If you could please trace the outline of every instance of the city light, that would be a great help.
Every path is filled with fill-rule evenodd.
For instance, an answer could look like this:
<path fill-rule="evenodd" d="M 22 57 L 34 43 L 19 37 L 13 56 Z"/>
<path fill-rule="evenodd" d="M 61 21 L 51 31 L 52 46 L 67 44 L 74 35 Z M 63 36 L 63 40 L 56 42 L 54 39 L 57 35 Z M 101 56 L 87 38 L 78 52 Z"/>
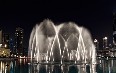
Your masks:
<path fill-rule="evenodd" d="M 16 57 L 16 55 L 13 56 Z"/>
<path fill-rule="evenodd" d="M 0 44 L 0 49 L 2 46 L 2 44 Z"/>
<path fill-rule="evenodd" d="M 107 40 L 107 37 L 103 38 L 106 40 Z"/>
<path fill-rule="evenodd" d="M 95 39 L 94 42 L 97 42 L 97 39 Z"/>
<path fill-rule="evenodd" d="M 14 1 L 17 3 L 15 3 L 10 0 L 10 1 L 2 3 L 1 4 L 3 5 L 1 9 L 0 10 L 1 11 L 0 16 L 0 73 L 55 73 L 116 73 L 116 12 L 115 15 L 112 13 L 116 11 L 116 4 L 115 0 L 113 1 L 102 0 L 98 1 L 89 1 L 87 0 L 83 1 L 79 0 L 75 1 L 49 1 L 49 0 L 44 2 L 43 0 L 38 2 L 26 1 L 20 2 Z M 112 30 L 113 24 L 115 29 L 113 29 Z M 45 21 L 41 20 L 45 19 Z M 15 7 L 13 6 L 16 5 Z"/>
<path fill-rule="evenodd" d="M 7 48 L 7 44 L 5 44 L 5 48 Z"/>

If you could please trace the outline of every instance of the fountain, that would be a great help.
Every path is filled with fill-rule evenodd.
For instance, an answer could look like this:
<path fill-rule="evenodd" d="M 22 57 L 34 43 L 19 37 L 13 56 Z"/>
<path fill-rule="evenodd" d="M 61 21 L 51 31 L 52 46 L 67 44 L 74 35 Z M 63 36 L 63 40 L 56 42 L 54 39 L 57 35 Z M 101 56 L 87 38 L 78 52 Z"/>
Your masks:
<path fill-rule="evenodd" d="M 54 65 L 58 66 L 58 68 L 60 68 L 63 73 L 67 73 L 67 70 L 68 72 L 70 68 L 68 67 L 75 65 L 78 69 L 79 70 L 78 73 L 87 73 L 86 70 L 86 65 L 88 64 L 90 67 L 90 73 L 96 73 L 95 67 L 96 61 L 96 52 L 95 47 L 92 41 L 91 36 L 89 32 L 86 28 L 82 27 L 80 27 L 76 24 L 72 22 L 64 23 L 63 23 L 59 25 L 53 25 L 55 24 L 51 21 L 47 19 L 48 20 L 45 20 L 39 24 L 36 25 L 33 29 L 30 36 L 29 44 L 28 57 L 30 57 L 31 61 L 30 59 L 32 65 L 36 63 L 38 65 L 37 68 L 38 70 L 42 68 L 39 67 L 44 64 L 45 69 L 47 70 L 51 73 L 55 70 L 53 69 L 56 68 Z M 49 67 L 49 70 L 48 69 Z"/>

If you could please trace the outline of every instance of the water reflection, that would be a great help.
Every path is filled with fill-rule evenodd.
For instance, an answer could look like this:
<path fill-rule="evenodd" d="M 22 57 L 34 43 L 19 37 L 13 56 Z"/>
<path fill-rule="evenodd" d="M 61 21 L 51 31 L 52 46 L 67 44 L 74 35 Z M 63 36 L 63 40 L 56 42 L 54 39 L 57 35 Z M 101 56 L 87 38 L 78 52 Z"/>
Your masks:
<path fill-rule="evenodd" d="M 26 61 L 28 60 L 24 59 L 20 59 L 16 60 L 12 60 L 14 61 L 8 60 L 0 60 L 0 73 L 28 73 L 28 64 L 26 64 Z"/>
<path fill-rule="evenodd" d="M 47 65 L 43 64 L 44 65 L 36 64 L 32 65 L 28 64 L 28 63 L 27 59 L 19 59 L 17 60 L 12 61 L 8 60 L 10 61 L 6 60 L 8 61 L 2 60 L 0 62 L 0 73 L 82 73 L 84 72 L 79 72 L 79 70 L 82 71 L 81 68 L 82 70 L 82 66 L 80 65 L 58 65 L 60 64 L 53 65 L 49 65 L 51 64 Z M 116 60 L 97 60 L 98 64 L 97 63 L 96 69 L 97 73 L 116 73 Z M 88 65 L 86 65 L 86 73 L 90 73 L 90 66 Z"/>
<path fill-rule="evenodd" d="M 29 73 L 90 73 L 90 66 L 88 65 L 86 65 L 86 68 L 83 68 L 83 65 L 63 65 L 57 64 L 53 65 L 39 64 L 35 64 L 33 65 L 29 65 Z M 116 73 L 116 60 L 98 60 L 97 59 L 98 63 L 96 66 L 96 73 Z"/>
<path fill-rule="evenodd" d="M 98 73 L 116 73 L 116 69 L 115 71 L 116 67 L 116 60 L 98 60 L 100 64 L 98 64 L 96 70 L 97 68 Z"/>

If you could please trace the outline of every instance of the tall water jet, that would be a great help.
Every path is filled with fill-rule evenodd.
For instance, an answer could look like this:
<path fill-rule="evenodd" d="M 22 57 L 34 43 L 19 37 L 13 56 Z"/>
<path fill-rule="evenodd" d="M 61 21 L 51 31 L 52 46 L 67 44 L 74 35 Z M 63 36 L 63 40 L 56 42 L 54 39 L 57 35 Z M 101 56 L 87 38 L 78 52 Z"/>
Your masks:
<path fill-rule="evenodd" d="M 82 68 L 84 69 L 79 69 L 80 71 L 78 72 L 82 72 L 86 73 L 86 64 L 88 64 L 90 65 L 90 69 L 91 73 L 95 73 L 96 56 L 96 52 L 95 47 L 92 40 L 91 36 L 89 32 L 86 28 L 82 27 L 80 27 L 76 24 L 71 22 L 59 24 L 58 26 L 54 25 L 55 24 L 51 21 L 49 20 L 45 20 L 39 24 L 36 25 L 33 29 L 30 37 L 29 44 L 28 56 L 31 58 L 31 63 L 44 64 L 51 64 L 51 67 L 50 68 L 54 69 L 54 65 L 53 67 L 52 64 L 55 64 L 64 65 L 60 67 L 62 67 L 69 68 L 67 64 L 74 64 L 78 66 L 76 67 L 81 67 L 77 65 L 79 64 L 85 67 Z M 65 67 L 66 66 L 68 67 Z"/>

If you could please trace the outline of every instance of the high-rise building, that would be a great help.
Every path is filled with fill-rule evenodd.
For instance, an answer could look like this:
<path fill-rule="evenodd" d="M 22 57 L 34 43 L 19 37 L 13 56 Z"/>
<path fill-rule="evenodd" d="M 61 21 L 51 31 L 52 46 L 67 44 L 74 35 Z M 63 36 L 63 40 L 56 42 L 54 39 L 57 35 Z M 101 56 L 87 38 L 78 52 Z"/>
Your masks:
<path fill-rule="evenodd" d="M 0 44 L 2 44 L 2 29 L 0 29 Z"/>
<path fill-rule="evenodd" d="M 113 16 L 113 44 L 116 45 L 116 13 L 114 13 Z"/>
<path fill-rule="evenodd" d="M 9 41 L 9 47 L 12 55 L 13 53 L 14 55 L 15 50 L 14 45 L 14 41 L 11 37 Z"/>
<path fill-rule="evenodd" d="M 108 46 L 108 40 L 107 39 L 109 38 L 105 37 L 103 39 L 103 49 L 106 49 Z"/>
<path fill-rule="evenodd" d="M 99 50 L 99 43 L 97 39 L 95 39 L 94 42 L 96 49 L 97 50 Z"/>
<path fill-rule="evenodd" d="M 23 29 L 19 27 L 17 29 L 16 27 L 15 38 L 15 44 L 16 54 L 19 55 L 23 55 Z"/>
<path fill-rule="evenodd" d="M 4 33 L 3 36 L 3 44 L 6 49 L 9 49 L 9 34 L 8 33 Z"/>

